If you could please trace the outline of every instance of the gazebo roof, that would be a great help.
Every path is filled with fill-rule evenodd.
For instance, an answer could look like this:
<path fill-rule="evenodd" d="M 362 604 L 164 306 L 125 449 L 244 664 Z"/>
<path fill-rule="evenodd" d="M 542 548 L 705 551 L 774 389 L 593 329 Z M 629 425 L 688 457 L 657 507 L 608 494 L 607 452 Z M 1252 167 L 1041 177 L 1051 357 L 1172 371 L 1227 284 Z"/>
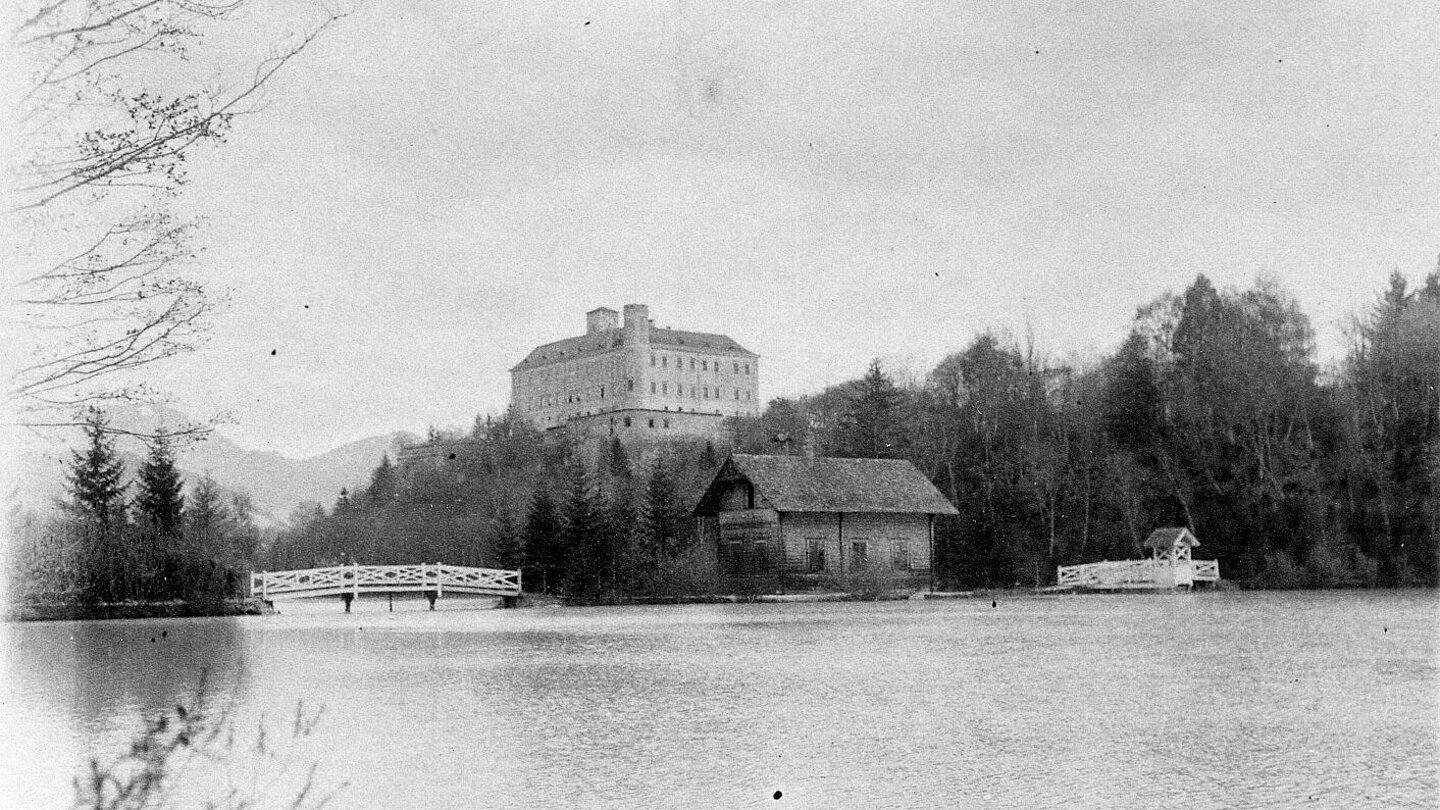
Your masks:
<path fill-rule="evenodd" d="M 1144 542 L 1144 547 L 1149 548 L 1196 547 L 1200 545 L 1198 539 L 1185 527 L 1167 527 L 1154 530 Z"/>

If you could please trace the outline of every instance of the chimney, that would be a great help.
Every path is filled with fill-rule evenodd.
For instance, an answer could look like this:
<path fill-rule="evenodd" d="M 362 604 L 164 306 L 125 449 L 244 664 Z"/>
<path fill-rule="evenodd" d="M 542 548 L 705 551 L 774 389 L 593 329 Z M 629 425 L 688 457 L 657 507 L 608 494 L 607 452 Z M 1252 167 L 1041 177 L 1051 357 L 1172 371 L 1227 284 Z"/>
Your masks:
<path fill-rule="evenodd" d="M 627 304 L 623 306 L 624 314 L 624 329 L 630 341 L 637 344 L 649 344 L 650 321 L 648 315 L 648 306 L 641 304 Z"/>
<path fill-rule="evenodd" d="M 601 307 L 587 313 L 587 334 L 619 328 L 619 313 L 612 309 Z"/>

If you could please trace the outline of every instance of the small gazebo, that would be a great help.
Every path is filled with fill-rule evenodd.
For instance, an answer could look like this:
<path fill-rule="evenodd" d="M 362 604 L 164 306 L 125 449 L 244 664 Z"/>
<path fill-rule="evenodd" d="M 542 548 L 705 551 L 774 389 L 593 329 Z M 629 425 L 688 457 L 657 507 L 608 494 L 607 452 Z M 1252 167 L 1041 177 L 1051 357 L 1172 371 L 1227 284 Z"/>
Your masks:
<path fill-rule="evenodd" d="M 1175 562 L 1183 560 L 1187 561 L 1191 560 L 1191 548 L 1201 545 L 1198 540 L 1187 527 L 1165 527 L 1154 530 L 1144 542 L 1143 546 L 1151 550 L 1151 559 Z"/>

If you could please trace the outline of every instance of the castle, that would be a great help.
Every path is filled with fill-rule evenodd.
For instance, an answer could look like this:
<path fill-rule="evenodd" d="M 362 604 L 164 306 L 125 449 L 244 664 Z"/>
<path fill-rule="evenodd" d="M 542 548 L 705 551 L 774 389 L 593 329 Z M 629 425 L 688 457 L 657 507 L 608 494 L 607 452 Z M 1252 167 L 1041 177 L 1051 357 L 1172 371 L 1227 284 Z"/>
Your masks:
<path fill-rule="evenodd" d="M 645 304 L 626 304 L 622 315 L 604 306 L 587 313 L 585 334 L 538 346 L 512 370 L 512 409 L 542 431 L 564 428 L 570 434 L 585 437 L 615 436 L 624 439 L 658 439 L 677 437 L 721 438 L 724 418 L 759 414 L 759 357 L 727 336 L 654 327 Z"/>

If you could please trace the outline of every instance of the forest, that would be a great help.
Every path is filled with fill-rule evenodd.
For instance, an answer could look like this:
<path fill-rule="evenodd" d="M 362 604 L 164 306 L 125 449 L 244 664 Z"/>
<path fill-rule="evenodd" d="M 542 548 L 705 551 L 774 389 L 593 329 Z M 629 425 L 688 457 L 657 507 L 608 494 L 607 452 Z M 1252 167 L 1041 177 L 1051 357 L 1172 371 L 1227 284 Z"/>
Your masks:
<path fill-rule="evenodd" d="M 343 563 L 438 562 L 523 569 L 527 589 L 591 602 L 711 593 L 720 585 L 713 558 L 696 540 L 689 510 L 729 451 L 910 459 L 956 505 L 960 515 L 937 523 L 936 580 L 945 589 L 1041 586 L 1053 582 L 1056 565 L 1143 556 L 1142 541 L 1156 526 L 1189 526 L 1228 580 L 1253 588 L 1435 586 L 1440 565 L 1440 279 L 1440 268 L 1414 290 L 1398 271 L 1351 328 L 1347 356 L 1325 369 L 1316 362 L 1312 326 L 1291 295 L 1264 279 L 1245 289 L 1217 289 L 1205 276 L 1138 309 L 1127 337 L 1112 354 L 1076 368 L 1005 335 L 983 331 L 920 377 L 894 374 L 876 360 L 855 379 L 807 396 L 772 399 L 760 417 L 728 420 L 729 442 L 683 441 L 638 445 L 546 437 L 516 416 L 479 417 L 467 435 L 431 434 L 454 449 L 448 458 L 403 470 L 383 457 L 363 487 L 341 492 L 333 505 L 303 504 L 283 528 L 265 537 L 252 526 L 243 497 L 224 500 L 214 482 L 198 481 L 186 499 L 164 436 L 153 443 L 129 501 L 99 412 L 87 417 L 87 448 L 74 454 L 70 500 L 61 517 L 18 533 L 30 539 L 10 567 L 46 571 L 46 586 L 101 601 L 239 592 L 245 571 Z"/>
<path fill-rule="evenodd" d="M 1052 583 L 1056 565 L 1143 556 L 1142 541 L 1156 526 L 1190 526 L 1227 579 L 1249 587 L 1354 587 L 1436 585 L 1440 526 L 1440 275 L 1438 268 L 1415 290 L 1398 271 L 1351 328 L 1348 355 L 1328 369 L 1316 363 L 1312 326 L 1291 295 L 1266 279 L 1240 290 L 1218 290 L 1203 274 L 1184 290 L 1141 306 L 1116 352 L 1080 368 L 1046 359 L 1033 347 L 992 332 L 981 333 L 918 379 L 897 379 L 876 361 L 857 378 L 805 397 L 773 399 L 759 418 L 729 420 L 730 446 L 677 443 L 630 452 L 617 442 L 593 452 L 544 438 L 515 418 L 480 420 L 452 461 L 405 476 L 384 459 L 363 491 L 344 493 L 329 511 L 315 504 L 299 512 L 269 550 L 268 565 L 289 567 L 350 558 L 375 563 L 431 560 L 525 568 L 528 587 L 589 597 L 702 591 L 716 582 L 702 550 L 696 549 L 688 512 L 727 451 L 909 459 L 949 496 L 961 514 L 937 528 L 937 579 L 944 588 L 1037 586 Z"/>

